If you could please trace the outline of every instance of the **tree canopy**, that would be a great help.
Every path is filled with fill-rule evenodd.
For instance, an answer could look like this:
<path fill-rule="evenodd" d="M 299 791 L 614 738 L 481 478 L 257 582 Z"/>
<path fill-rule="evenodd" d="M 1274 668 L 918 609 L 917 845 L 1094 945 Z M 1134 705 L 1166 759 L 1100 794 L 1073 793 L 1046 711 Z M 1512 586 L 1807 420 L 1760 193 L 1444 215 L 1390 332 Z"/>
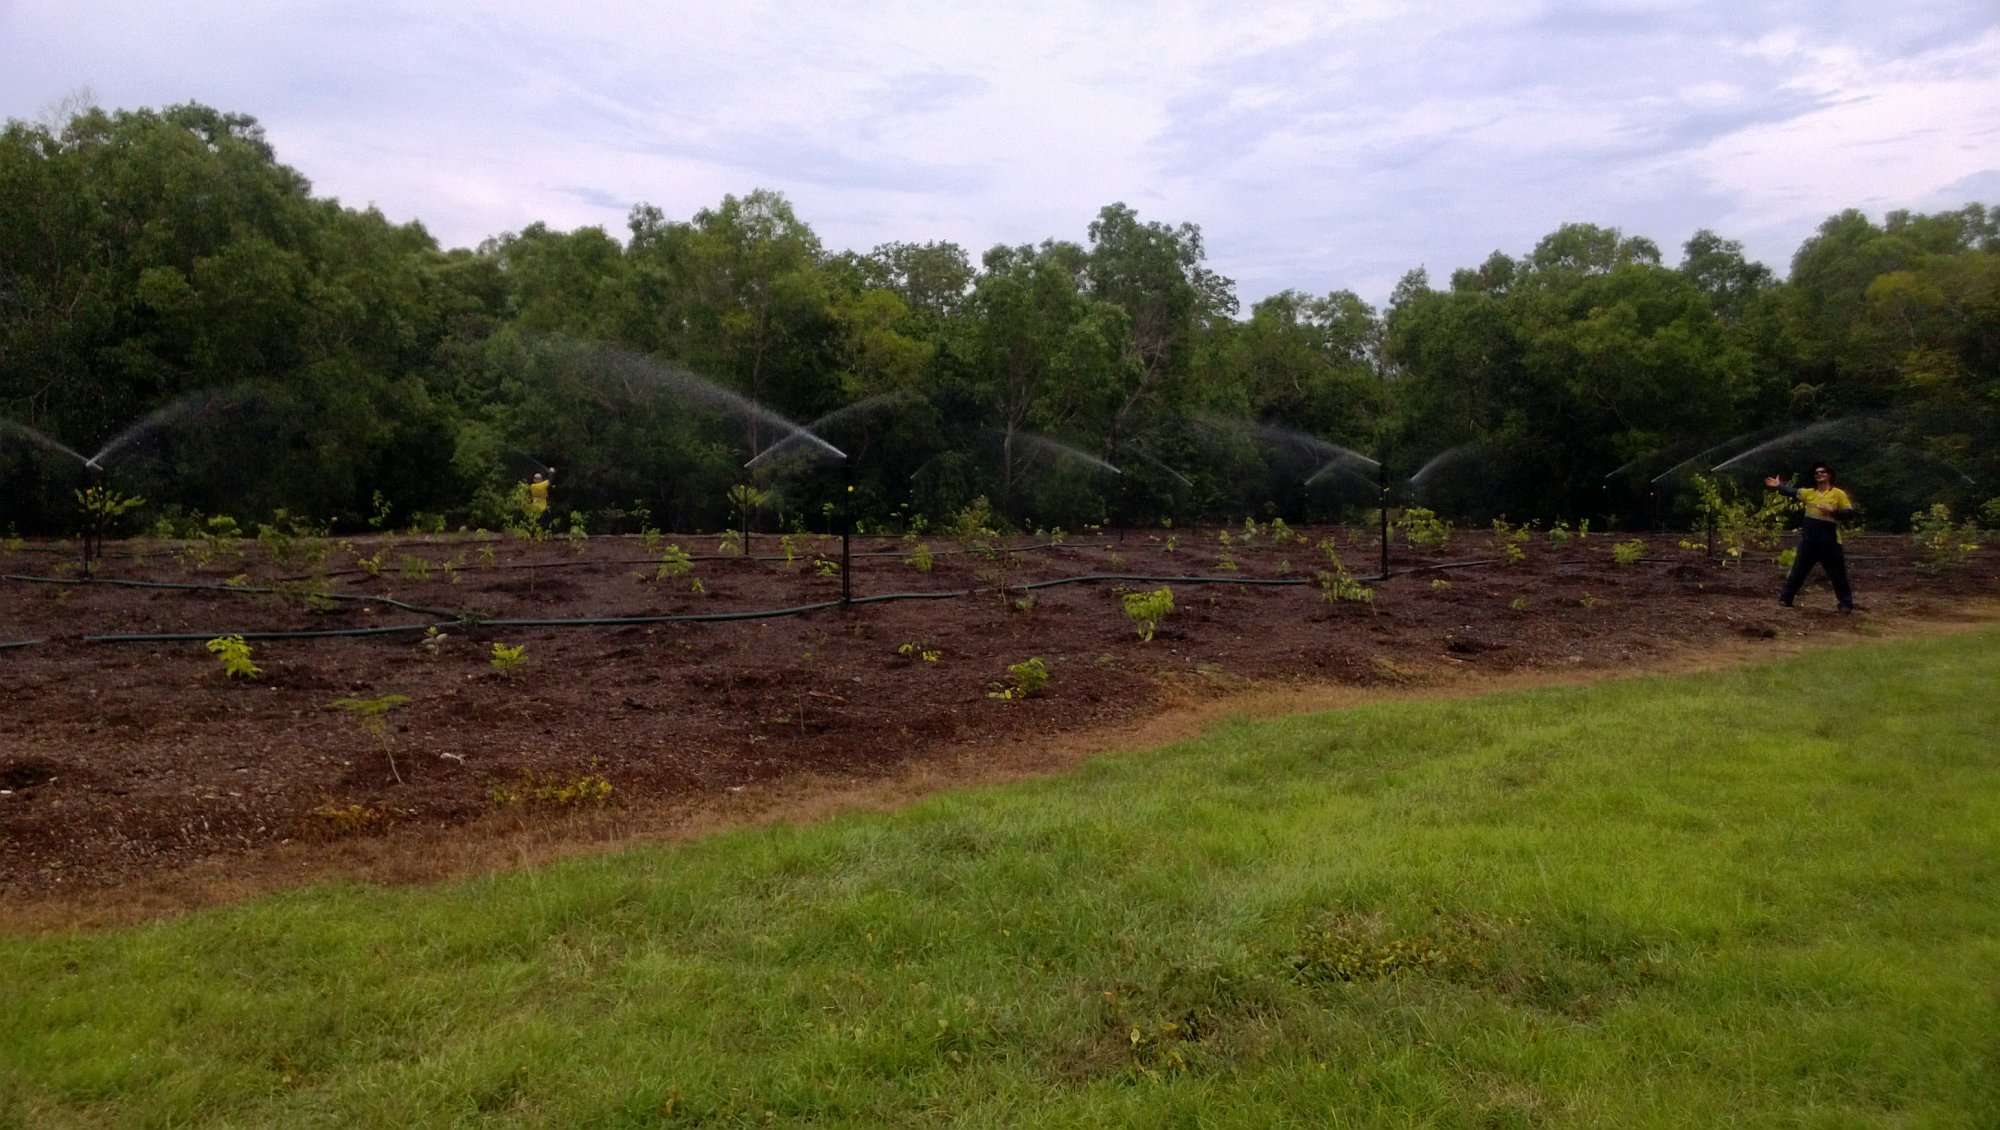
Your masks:
<path fill-rule="evenodd" d="M 621 234 L 532 224 L 465 249 L 442 249 L 425 229 L 321 198 L 275 152 L 254 118 L 191 104 L 156 110 L 84 110 L 58 126 L 11 121 L 0 134 L 0 420 L 0 530 L 65 530 L 82 462 L 29 440 L 25 427 L 88 455 L 151 417 L 107 458 L 108 473 L 160 513 L 229 513 L 255 521 L 280 508 L 353 525 L 376 513 L 492 526 L 529 467 L 560 466 L 558 505 L 614 521 L 639 508 L 682 527 L 720 526 L 731 484 L 758 479 L 785 522 L 816 522 L 844 489 L 815 446 L 790 441 L 749 471 L 743 465 L 810 422 L 849 457 L 863 519 L 952 512 L 984 494 L 1007 518 L 1053 524 L 1278 513 L 1303 520 L 1352 516 L 1380 497 L 1363 475 L 1316 475 L 1310 440 L 1384 456 L 1397 503 L 1430 505 L 1459 520 L 1641 516 L 1674 468 L 1738 435 L 1746 445 L 1806 428 L 1815 447 L 1774 448 L 1772 459 L 1834 458 L 1884 525 L 1932 500 L 1977 504 L 2000 482 L 2000 209 L 1830 216 L 1799 249 L 1784 280 L 1718 232 L 1696 231 L 1672 267 L 1652 239 L 1585 222 L 1566 223 L 1529 248 L 1451 271 L 1444 289 L 1412 270 L 1380 311 L 1350 291 L 1284 290 L 1241 311 L 1233 282 L 1210 268 L 1202 230 L 1107 203 L 1080 235 L 974 252 L 946 242 L 890 242 L 866 252 L 829 250 L 782 194 L 760 188 L 676 219 L 642 202 Z"/>

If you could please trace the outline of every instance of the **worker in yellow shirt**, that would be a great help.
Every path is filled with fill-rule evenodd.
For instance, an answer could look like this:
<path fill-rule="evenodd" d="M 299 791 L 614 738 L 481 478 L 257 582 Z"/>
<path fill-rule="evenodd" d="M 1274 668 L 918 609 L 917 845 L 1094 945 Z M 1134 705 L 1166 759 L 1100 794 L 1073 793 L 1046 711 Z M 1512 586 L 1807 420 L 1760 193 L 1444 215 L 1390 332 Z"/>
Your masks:
<path fill-rule="evenodd" d="M 1853 612 L 1854 606 L 1839 529 L 1839 522 L 1854 515 L 1854 507 L 1850 496 L 1836 484 L 1834 470 L 1822 461 L 1813 465 L 1812 472 L 1814 483 L 1813 487 L 1800 487 L 1785 483 L 1776 474 L 1765 478 L 1765 485 L 1800 501 L 1805 507 L 1800 539 L 1792 568 L 1781 590 L 1778 603 L 1788 607 L 1816 564 L 1822 566 L 1834 589 L 1840 611 Z"/>
<path fill-rule="evenodd" d="M 532 477 L 528 485 L 530 519 L 539 523 L 548 511 L 550 488 L 555 468 L 549 467 L 546 475 L 537 471 Z"/>

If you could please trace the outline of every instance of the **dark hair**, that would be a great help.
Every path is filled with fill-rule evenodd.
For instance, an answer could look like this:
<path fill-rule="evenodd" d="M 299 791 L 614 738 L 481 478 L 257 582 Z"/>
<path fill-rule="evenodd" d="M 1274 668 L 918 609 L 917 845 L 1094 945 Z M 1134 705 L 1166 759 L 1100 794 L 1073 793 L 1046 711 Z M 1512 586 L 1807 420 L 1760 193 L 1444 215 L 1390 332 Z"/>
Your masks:
<path fill-rule="evenodd" d="M 1832 465 L 1823 461 L 1817 461 L 1812 466 L 1812 471 L 1816 471 L 1823 468 L 1827 471 L 1829 483 L 1837 485 L 1837 476 Z"/>

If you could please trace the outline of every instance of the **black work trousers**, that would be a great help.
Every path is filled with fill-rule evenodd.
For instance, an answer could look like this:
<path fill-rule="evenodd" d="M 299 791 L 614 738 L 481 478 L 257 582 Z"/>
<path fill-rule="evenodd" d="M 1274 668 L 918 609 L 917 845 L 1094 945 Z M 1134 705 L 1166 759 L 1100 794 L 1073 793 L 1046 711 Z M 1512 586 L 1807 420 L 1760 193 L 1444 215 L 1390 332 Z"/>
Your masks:
<path fill-rule="evenodd" d="M 1815 565 L 1823 567 L 1842 609 L 1852 609 L 1853 601 L 1843 549 L 1835 533 L 1812 530 L 1810 521 L 1796 550 L 1795 561 L 1780 593 L 1780 602 L 1790 605 Z"/>

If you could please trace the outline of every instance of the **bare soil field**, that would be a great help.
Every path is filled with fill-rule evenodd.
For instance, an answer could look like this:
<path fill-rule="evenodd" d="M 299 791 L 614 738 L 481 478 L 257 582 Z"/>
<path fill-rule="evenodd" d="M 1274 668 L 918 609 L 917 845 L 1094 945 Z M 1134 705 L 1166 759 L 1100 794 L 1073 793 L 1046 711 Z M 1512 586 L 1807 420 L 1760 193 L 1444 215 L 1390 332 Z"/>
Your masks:
<path fill-rule="evenodd" d="M 1133 720 L 1173 703 L 1273 686 L 1409 686 L 1485 672 L 1640 670 L 1708 649 L 1756 649 L 1945 619 L 2000 591 L 2000 554 L 1984 549 L 1949 574 L 1921 571 L 1904 537 L 1849 538 L 1860 614 L 1841 616 L 1818 578 L 1791 610 L 1775 605 L 1779 575 L 1768 550 L 1727 565 L 1669 535 L 1649 537 L 1642 561 L 1615 563 L 1616 535 L 1554 545 L 1538 536 L 1511 565 L 1492 534 L 1462 534 L 1434 553 L 1398 547 L 1372 601 L 1327 601 L 1312 575 L 1327 564 L 1315 541 L 1331 535 L 1353 574 L 1376 572 L 1374 531 L 1309 529 L 1300 540 L 1209 529 L 1092 535 L 1055 545 L 1016 538 L 1003 553 L 930 538 L 934 567 L 921 572 L 896 538 L 855 538 L 849 574 L 854 602 L 843 606 L 839 539 L 813 538 L 754 537 L 749 554 L 719 555 L 715 536 L 668 536 L 693 557 L 685 574 L 659 577 L 659 552 L 630 537 L 536 544 L 455 536 L 371 538 L 339 543 L 117 543 L 86 582 L 65 547 L 28 543 L 0 553 L 0 892 L 13 907 L 100 902 L 179 873 L 218 876 L 283 860 L 303 874 L 358 841 L 377 854 L 434 852 L 441 837 L 486 835 L 494 825 L 569 827 L 581 811 L 696 811 L 704 801 L 796 782 L 863 781 Z M 1176 609 L 1146 643 L 1123 612 L 1121 595 L 1171 586 Z M 262 676 L 230 679 L 204 639 L 243 633 Z M 995 698 L 1016 662 L 1042 658 L 1049 682 L 1026 699 Z M 731 615 L 825 605 L 792 615 L 698 621 L 654 618 Z M 370 634 L 266 639 L 256 633 L 370 630 Z M 511 670 L 494 665 L 494 643 L 524 648 Z"/>

